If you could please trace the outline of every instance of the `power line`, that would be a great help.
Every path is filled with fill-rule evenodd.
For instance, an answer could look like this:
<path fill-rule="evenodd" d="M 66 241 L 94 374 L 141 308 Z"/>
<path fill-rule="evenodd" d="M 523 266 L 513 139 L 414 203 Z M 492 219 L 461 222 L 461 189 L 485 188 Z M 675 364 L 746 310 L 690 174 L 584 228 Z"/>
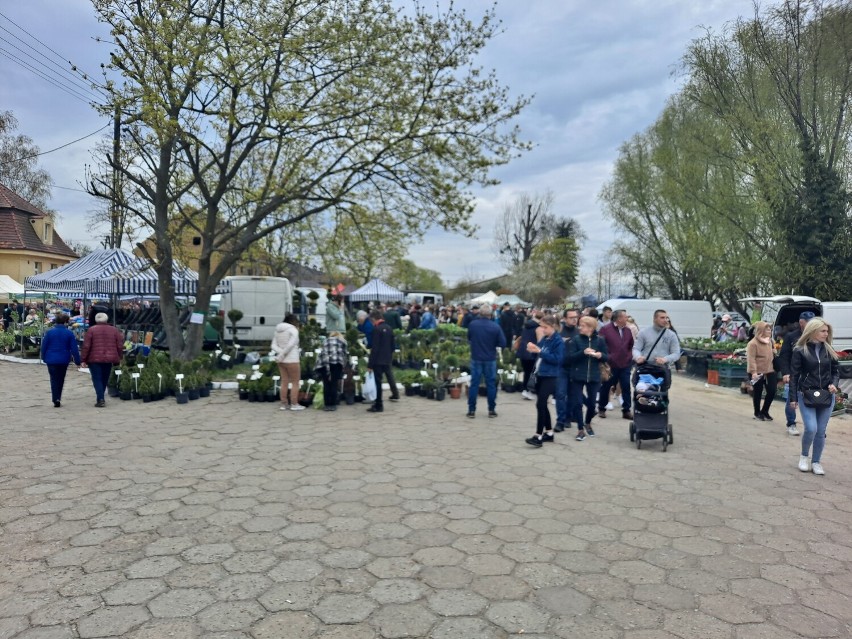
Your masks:
<path fill-rule="evenodd" d="M 0 36 L 0 42 L 4 42 L 8 45 L 18 50 L 22 55 L 27 56 L 28 60 L 26 61 L 5 49 L 2 49 L 10 59 L 44 79 L 52 81 L 55 86 L 60 85 L 77 94 L 86 97 L 87 101 L 97 102 L 101 96 L 97 95 L 84 85 L 78 84 L 68 77 L 60 75 L 55 71 L 37 60 L 32 59 L 32 56 L 13 43 Z M 41 65 L 42 69 L 35 68 L 32 64 L 36 64 Z M 54 74 L 50 77 L 46 74 Z"/>
<path fill-rule="evenodd" d="M 0 53 L 4 54 L 12 61 L 33 73 L 53 86 L 78 99 L 88 104 L 92 103 L 91 99 L 73 89 L 67 87 L 59 84 L 51 78 L 0 46 Z"/>
<path fill-rule="evenodd" d="M 52 53 L 64 63 L 71 65 L 71 70 L 75 73 L 81 76 L 88 82 L 91 81 L 87 79 L 92 75 L 83 72 L 79 70 L 78 66 L 74 64 L 64 56 L 60 54 L 48 45 L 22 27 L 4 13 L 0 12 L 0 17 L 4 18 L 27 36 Z M 91 83 L 96 87 L 100 89 L 105 88 L 95 83 Z"/>
<path fill-rule="evenodd" d="M 72 141 L 47 151 L 41 152 L 35 154 L 12 160 L 13 163 L 17 162 L 18 163 L 57 151 L 97 134 L 111 125 L 111 123 L 108 123 L 95 131 Z"/>
<path fill-rule="evenodd" d="M 38 60 L 32 59 L 28 52 L 18 46 L 13 42 L 0 35 L 0 42 L 4 42 L 24 55 L 30 57 L 30 62 L 39 65 L 45 69 L 45 73 L 53 74 L 56 78 L 58 82 L 65 83 L 76 90 L 89 93 L 94 97 L 96 97 L 90 86 L 79 81 L 75 75 L 71 74 L 62 74 L 46 64 Z M 64 72 L 65 71 L 62 67 L 46 57 L 43 53 L 24 43 L 24 45 L 34 53 L 40 56 L 59 69 Z M 9 32 L 0 25 L 0 30 Z"/>

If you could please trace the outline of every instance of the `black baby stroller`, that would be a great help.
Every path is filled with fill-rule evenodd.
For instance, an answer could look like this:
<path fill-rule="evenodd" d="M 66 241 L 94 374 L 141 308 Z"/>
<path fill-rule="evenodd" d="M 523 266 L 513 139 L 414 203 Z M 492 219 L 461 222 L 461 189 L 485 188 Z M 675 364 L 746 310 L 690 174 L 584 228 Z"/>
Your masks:
<path fill-rule="evenodd" d="M 641 448 L 643 440 L 654 439 L 662 439 L 662 451 L 666 451 L 668 444 L 673 444 L 673 430 L 668 421 L 668 407 L 669 403 L 668 392 L 671 380 L 669 367 L 646 363 L 636 367 L 632 376 L 634 413 L 634 418 L 629 425 L 630 442 L 636 441 L 637 448 Z"/>

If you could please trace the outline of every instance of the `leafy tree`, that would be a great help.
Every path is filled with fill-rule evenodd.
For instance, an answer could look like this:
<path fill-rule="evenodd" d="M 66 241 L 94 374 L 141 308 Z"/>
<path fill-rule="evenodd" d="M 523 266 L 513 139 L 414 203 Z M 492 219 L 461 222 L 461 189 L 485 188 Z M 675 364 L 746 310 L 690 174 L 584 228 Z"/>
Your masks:
<path fill-rule="evenodd" d="M 785 289 L 815 293 L 818 288 L 824 297 L 846 299 L 852 292 L 852 265 L 849 260 L 850 216 L 848 185 L 848 145 L 852 131 L 848 114 L 852 90 L 852 5 L 848 2 L 826 2 L 822 0 L 786 0 L 761 12 L 756 4 L 754 19 L 737 21 L 729 31 L 694 42 L 684 60 L 691 77 L 686 94 L 715 118 L 739 147 L 741 179 L 750 181 L 755 189 L 755 208 L 766 210 L 772 225 L 781 229 L 775 253 L 775 270 Z"/>
<path fill-rule="evenodd" d="M 433 16 L 418 4 L 404 12 L 388 0 L 191 0 L 92 0 L 99 19 L 110 25 L 115 46 L 109 66 L 122 77 L 108 87 L 112 96 L 104 112 L 120 112 L 132 163 L 111 162 L 140 196 L 129 209 L 153 230 L 157 246 L 155 259 L 170 350 L 176 358 L 191 358 L 201 349 L 201 325 L 190 325 L 184 338 L 179 327 L 171 282 L 174 245 L 187 229 L 201 238 L 197 305 L 204 309 L 217 283 L 253 242 L 331 210 L 343 210 L 359 220 L 367 202 L 381 202 L 381 209 L 412 230 L 434 225 L 470 233 L 471 186 L 493 184 L 489 169 L 505 163 L 526 148 L 512 123 L 527 100 L 513 99 L 493 74 L 476 67 L 476 57 L 500 27 L 491 10 L 477 24 L 453 7 Z"/>
<path fill-rule="evenodd" d="M 572 290 L 577 279 L 579 270 L 579 247 L 575 237 L 558 237 L 548 240 L 536 247 L 533 253 L 531 261 L 537 264 L 542 272 L 545 281 L 567 291 Z"/>
<path fill-rule="evenodd" d="M 7 187 L 21 197 L 47 213 L 53 215 L 47 204 L 51 194 L 52 180 L 47 171 L 37 166 L 39 149 L 30 137 L 22 134 L 16 134 L 18 123 L 11 111 L 0 111 L 0 183 Z"/>
<path fill-rule="evenodd" d="M 400 259 L 395 262 L 385 275 L 385 282 L 402 290 L 443 291 L 444 286 L 439 273 L 433 270 L 418 267 L 413 261 L 406 259 Z"/>

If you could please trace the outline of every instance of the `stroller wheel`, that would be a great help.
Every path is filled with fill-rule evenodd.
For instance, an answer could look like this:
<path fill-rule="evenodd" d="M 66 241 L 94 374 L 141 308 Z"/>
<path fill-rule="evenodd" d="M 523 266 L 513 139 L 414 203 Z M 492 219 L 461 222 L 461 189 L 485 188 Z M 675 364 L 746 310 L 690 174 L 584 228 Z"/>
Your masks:
<path fill-rule="evenodd" d="M 637 449 L 641 449 L 642 445 L 642 441 L 639 437 L 638 439 L 637 437 L 636 442 Z"/>
<path fill-rule="evenodd" d="M 667 436 L 666 438 L 665 435 L 662 439 L 662 452 L 666 452 L 668 444 Z"/>
<path fill-rule="evenodd" d="M 673 429 L 670 423 L 668 426 L 668 442 L 669 444 L 673 444 Z"/>
<path fill-rule="evenodd" d="M 631 442 L 635 441 L 635 430 L 634 423 L 631 421 L 629 424 L 629 432 L 630 440 Z"/>

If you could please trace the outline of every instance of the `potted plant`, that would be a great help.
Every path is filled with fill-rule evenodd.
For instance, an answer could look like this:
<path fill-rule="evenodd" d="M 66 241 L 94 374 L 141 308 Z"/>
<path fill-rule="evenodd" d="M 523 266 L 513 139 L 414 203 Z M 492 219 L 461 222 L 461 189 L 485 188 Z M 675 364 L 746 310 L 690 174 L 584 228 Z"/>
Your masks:
<path fill-rule="evenodd" d="M 119 376 L 116 375 L 116 367 L 113 368 L 108 379 L 107 390 L 109 397 L 119 397 Z"/>
<path fill-rule="evenodd" d="M 126 401 L 132 399 L 133 385 L 133 379 L 130 374 L 130 370 L 126 367 L 122 367 L 119 379 L 119 398 Z"/>
<path fill-rule="evenodd" d="M 315 290 L 311 290 L 305 295 L 308 299 L 308 310 L 309 314 L 316 314 L 317 302 L 319 298 L 319 294 Z"/>
<path fill-rule="evenodd" d="M 240 400 L 249 400 L 249 380 L 245 379 L 239 379 L 238 382 L 238 396 Z"/>
<path fill-rule="evenodd" d="M 425 397 L 429 399 L 434 399 L 435 397 L 436 382 L 433 378 L 429 377 L 423 377 L 419 389 L 419 393 L 421 397 Z"/>
<path fill-rule="evenodd" d="M 143 403 L 149 403 L 153 400 L 154 392 L 151 380 L 145 376 L 141 376 L 139 382 L 139 392 Z"/>

